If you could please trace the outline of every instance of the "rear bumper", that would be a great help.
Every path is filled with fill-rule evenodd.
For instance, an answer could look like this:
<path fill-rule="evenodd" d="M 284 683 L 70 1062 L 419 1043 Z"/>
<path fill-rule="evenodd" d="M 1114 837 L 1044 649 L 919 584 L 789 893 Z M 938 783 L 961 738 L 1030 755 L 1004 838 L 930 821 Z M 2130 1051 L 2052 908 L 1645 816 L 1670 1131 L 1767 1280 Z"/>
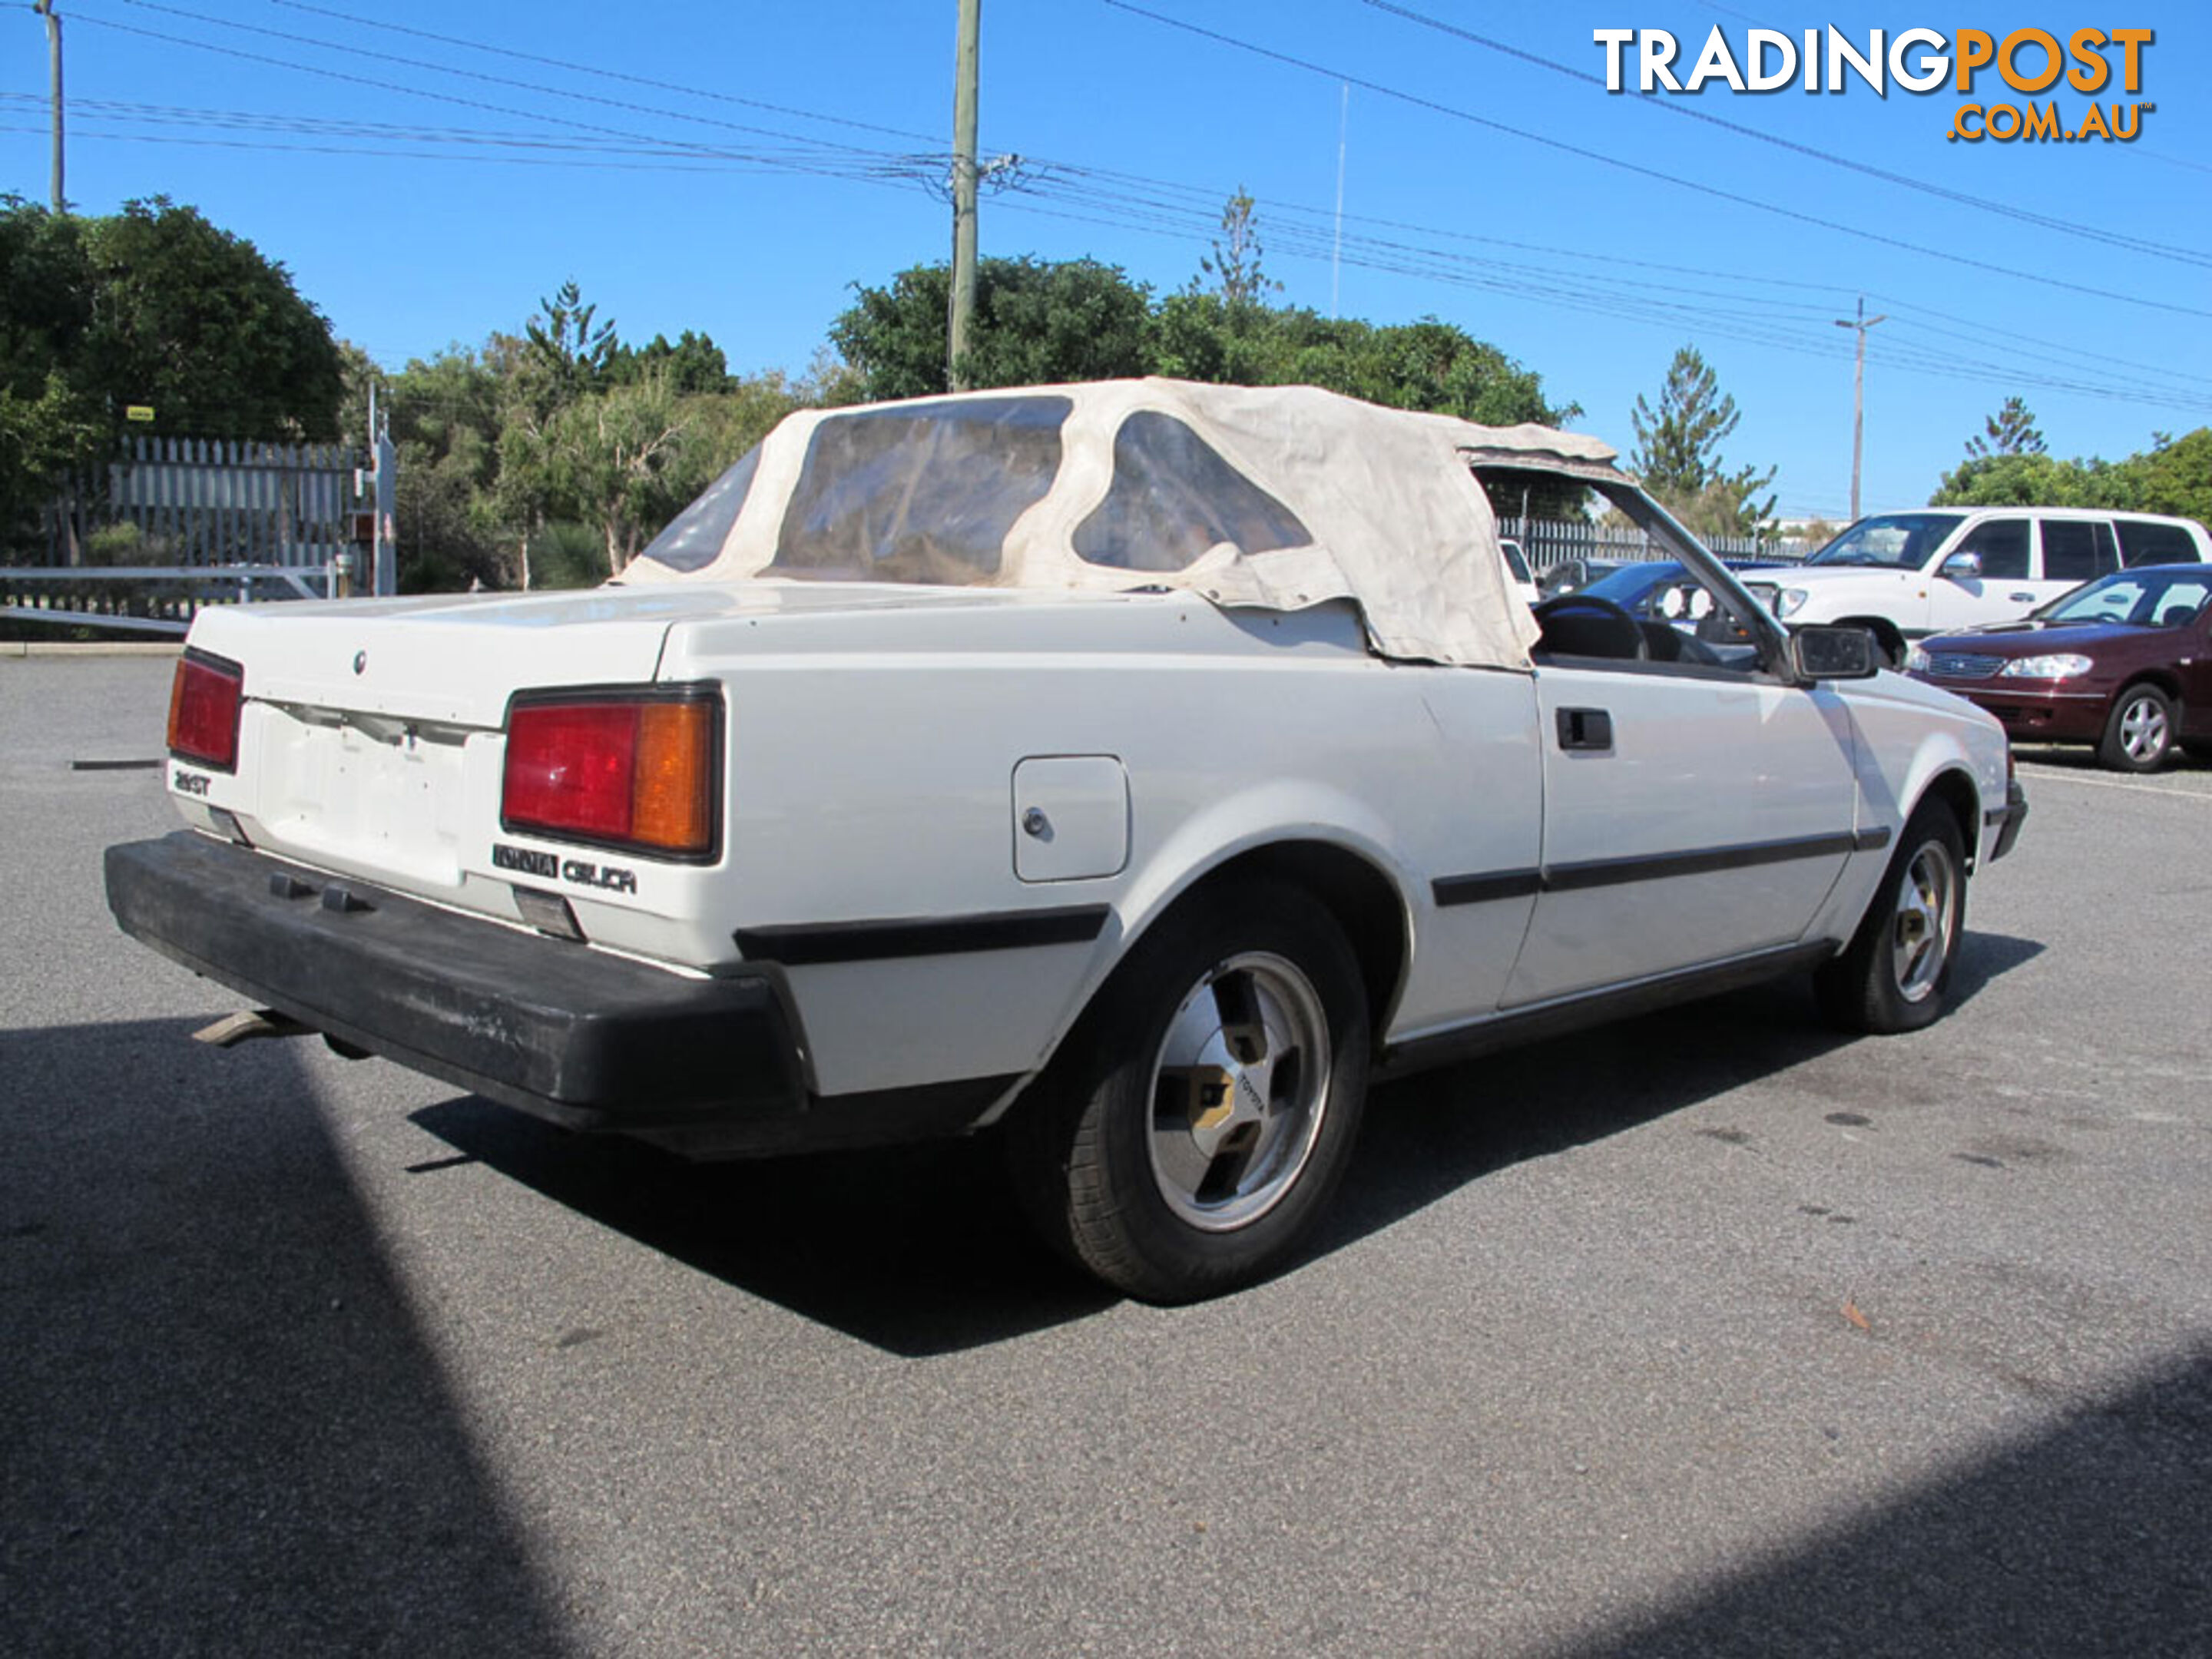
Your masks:
<path fill-rule="evenodd" d="M 191 831 L 109 848 L 105 860 L 109 905 L 124 931 L 186 967 L 320 1031 L 441 1079 L 577 1130 L 625 1132 L 698 1157 L 789 1151 L 921 1138 L 962 1128 L 1013 1079 L 981 1079 L 886 1096 L 815 1097 L 805 1087 L 799 1024 L 774 978 L 757 973 L 702 980 L 438 908 L 370 884 L 318 873 Z"/>

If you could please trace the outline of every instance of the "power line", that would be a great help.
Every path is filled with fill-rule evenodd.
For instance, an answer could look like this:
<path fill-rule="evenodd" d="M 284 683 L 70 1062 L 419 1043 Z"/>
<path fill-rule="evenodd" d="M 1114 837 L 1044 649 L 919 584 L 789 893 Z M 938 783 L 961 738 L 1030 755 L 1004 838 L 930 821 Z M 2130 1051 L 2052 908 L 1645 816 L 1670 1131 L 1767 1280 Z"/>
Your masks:
<path fill-rule="evenodd" d="M 1809 335 L 1792 335 L 1769 326 L 1750 325 L 1713 309 L 1638 304 L 1626 296 L 1613 301 L 1575 297 L 1552 287 L 1451 275 L 1351 257 L 1346 260 L 1366 268 L 1395 271 L 1551 307 L 1699 331 L 1831 362 L 1848 361 L 1848 352 L 1811 343 Z M 1877 360 L 1890 367 L 1928 377 L 2016 391 L 2022 387 L 2063 392 L 2106 401 L 2196 413 L 2205 409 L 2208 399 L 2066 379 L 2001 365 L 1983 366 L 1950 356 L 1890 349 L 1877 353 Z M 1187 242 L 1188 234 L 1180 224 L 1144 222 L 1042 205 L 1019 195 L 1007 198 L 1002 210 L 1127 230 Z"/>
<path fill-rule="evenodd" d="M 1659 110 L 1884 182 L 2050 230 L 2077 236 L 2128 251 L 2202 267 L 2212 267 L 2212 256 L 2166 241 L 2124 234 L 2037 212 L 1883 168 L 1735 121 L 1673 99 L 1640 93 L 1631 100 L 1638 106 Z M 1434 31 L 1604 90 L 1606 81 L 1595 74 L 1426 15 L 1391 0 L 1363 0 L 1364 4 Z"/>
<path fill-rule="evenodd" d="M 1537 303 L 1823 357 L 1790 328 L 1820 314 L 1820 307 L 1645 281 L 1630 284 L 1589 273 L 1545 272 L 1522 260 L 1485 259 L 1389 240 L 1354 235 L 1351 257 L 1356 265 Z M 380 123 L 179 110 L 173 106 L 116 105 L 110 118 L 172 124 L 204 116 L 209 125 L 262 133 L 291 131 L 313 136 L 368 137 L 373 145 L 326 143 L 289 145 L 258 139 L 167 140 L 232 147 L 439 160 L 485 160 L 516 164 L 689 172 L 791 168 L 785 158 L 705 154 L 690 147 L 627 146 L 466 130 L 410 130 Z M 2057 390 L 2145 405 L 2196 410 L 2203 400 L 2141 386 L 2122 388 L 1958 356 L 1907 349 L 1881 354 L 1889 366 L 1956 380 Z M 1091 213 L 1031 209 L 1047 216 L 1139 230 L 1184 241 L 1212 227 L 1211 209 L 1199 209 L 1200 187 L 1161 183 L 1167 202 L 1125 191 L 1077 191 L 1071 198 Z M 518 147 L 553 155 L 447 155 L 384 147 L 396 137 L 420 143 Z M 1293 257 L 1325 258 L 1322 232 L 1294 228 L 1275 244 Z M 152 135 L 101 132 L 88 136 L 148 140 Z M 911 181 L 884 177 L 860 181 L 901 185 Z M 579 152 L 610 156 L 610 160 L 573 160 Z"/>
<path fill-rule="evenodd" d="M 423 150 L 367 150 L 357 145 L 300 146 L 329 153 L 404 155 L 410 159 L 483 160 L 676 171 L 779 169 L 901 185 L 932 182 L 941 159 L 864 151 L 850 146 L 823 147 L 802 137 L 797 152 L 757 152 L 653 137 L 337 71 L 94 18 L 104 26 L 261 64 L 559 126 L 594 137 L 627 140 L 628 148 L 471 130 L 447 130 L 441 136 L 374 122 L 349 124 L 371 139 L 525 148 L 556 153 L 591 149 L 616 160 L 589 161 L 492 155 L 453 156 Z M 1355 264 L 1656 326 L 1692 327 L 1748 342 L 1823 356 L 1787 331 L 1790 324 L 1819 309 L 1743 295 L 1641 282 L 1632 287 L 1593 273 L 1541 271 L 1523 260 L 1481 259 L 1387 238 L 1354 236 Z M 1196 186 L 1091 168 L 1048 166 L 1024 189 L 1051 191 L 1095 209 L 1094 216 L 1032 209 L 1048 216 L 1148 231 L 1183 240 L 1211 230 L 1219 197 Z M 2159 406 L 2197 410 L 2199 402 L 2138 386 L 2124 389 L 1930 352 L 1883 352 L 1883 361 L 1922 373 L 2048 388 Z M 1354 222 L 1605 264 L 1832 294 L 1846 291 L 1841 285 L 1753 276 L 1398 224 L 1391 220 L 1355 219 Z M 331 136 L 355 136 L 343 123 L 308 126 L 313 118 L 257 117 L 237 112 L 198 112 L 215 125 L 228 121 Z M 1311 236 L 1295 228 L 1277 244 L 1299 257 L 1316 257 Z M 473 76 L 562 96 L 578 95 L 498 77 Z M 1318 221 L 1321 210 L 1278 204 L 1280 210 Z M 181 120 L 192 113 L 165 106 L 141 106 Z M 647 106 L 595 99 L 658 116 L 672 113 Z M 1801 315 L 1747 316 L 1745 307 Z M 335 51 L 349 49 L 307 37 L 288 36 Z M 502 48 L 462 41 L 476 49 L 497 52 Z M 1722 302 L 1718 306 L 1689 303 L 1699 298 Z M 441 66 L 392 59 L 435 70 Z M 143 139 L 144 135 L 112 134 L 101 136 Z"/>
<path fill-rule="evenodd" d="M 81 12 L 75 14 L 77 21 L 261 64 L 388 92 L 634 142 L 671 144 L 708 159 L 741 157 L 744 154 L 690 141 L 662 141 L 637 133 L 536 111 L 524 110 L 422 88 L 416 88 L 144 28 Z M 837 177 L 866 176 L 866 171 L 915 173 L 915 158 L 855 151 L 846 149 L 846 167 L 830 165 L 839 158 L 830 150 L 822 150 L 816 161 L 805 165 L 793 164 L 792 170 Z"/>
<path fill-rule="evenodd" d="M 771 103 L 723 92 L 647 77 L 425 30 L 295 0 L 270 0 L 271 3 L 355 24 L 567 70 L 742 106 L 929 143 L 936 142 L 936 137 L 832 114 Z"/>
<path fill-rule="evenodd" d="M 342 52 L 350 58 L 365 58 L 483 83 L 593 104 L 631 113 L 642 113 L 684 120 L 751 136 L 777 137 L 834 152 L 859 153 L 855 148 L 714 117 L 668 109 L 460 68 L 243 22 L 146 0 L 122 0 L 122 3 L 141 9 L 322 50 Z"/>
<path fill-rule="evenodd" d="M 2106 289 L 1917 243 L 1743 195 L 1562 141 L 1510 123 L 1499 121 L 1139 6 L 1129 0 L 1100 0 L 1113 9 L 1327 79 L 1350 83 L 1393 100 L 1528 142 L 1589 161 L 1718 199 L 1967 268 L 2094 297 L 2191 317 L 2212 317 L 2210 310 Z"/>

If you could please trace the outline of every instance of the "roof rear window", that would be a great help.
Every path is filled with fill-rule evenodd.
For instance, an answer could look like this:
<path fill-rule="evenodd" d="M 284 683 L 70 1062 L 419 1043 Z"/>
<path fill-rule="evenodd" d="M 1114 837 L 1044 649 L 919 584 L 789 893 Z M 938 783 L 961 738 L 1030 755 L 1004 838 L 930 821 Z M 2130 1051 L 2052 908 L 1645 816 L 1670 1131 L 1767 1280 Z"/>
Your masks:
<path fill-rule="evenodd" d="M 1113 482 L 1105 498 L 1075 529 L 1073 550 L 1087 562 L 1134 571 L 1166 572 L 1185 569 L 1217 545 L 1228 544 L 1248 554 L 1312 544 L 1311 533 L 1287 507 L 1240 472 L 1178 418 L 1155 411 L 1140 410 L 1126 418 L 1115 436 Z"/>
<path fill-rule="evenodd" d="M 2195 541 L 2181 526 L 2121 517 L 2116 521 L 2124 564 L 2130 567 L 2150 564 L 2200 562 L 2200 556 Z"/>
<path fill-rule="evenodd" d="M 719 555 L 744 506 L 757 467 L 760 451 L 757 444 L 659 532 L 640 555 L 680 572 L 694 572 L 704 568 Z"/>
<path fill-rule="evenodd" d="M 1017 520 L 1049 491 L 1061 460 L 1061 428 L 1073 405 L 1066 397 L 979 398 L 888 408 L 831 417 L 817 426 L 781 529 L 775 556 L 763 574 L 822 579 L 963 585 L 988 580 L 999 572 L 1005 539 Z"/>

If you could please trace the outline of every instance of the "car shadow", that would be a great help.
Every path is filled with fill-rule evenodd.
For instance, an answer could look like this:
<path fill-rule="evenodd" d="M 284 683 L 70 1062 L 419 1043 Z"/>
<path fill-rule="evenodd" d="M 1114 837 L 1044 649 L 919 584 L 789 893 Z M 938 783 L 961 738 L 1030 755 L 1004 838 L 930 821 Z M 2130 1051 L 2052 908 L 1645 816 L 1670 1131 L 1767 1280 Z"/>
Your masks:
<path fill-rule="evenodd" d="M 2046 947 L 2039 942 L 2002 934 L 1972 932 L 1970 927 L 1954 972 L 1949 998 L 1953 1007 L 1963 1006 L 1995 980 L 2043 954 Z"/>
<path fill-rule="evenodd" d="M 0 1587 L 9 1650 L 19 1653 L 470 1651 L 559 1655 L 573 1646 L 533 1562 L 528 1531 L 504 1504 L 335 1146 L 291 1044 L 263 1042 L 215 1059 L 187 1040 L 198 1018 L 0 1030 L 0 1416 L 6 1451 L 0 1491 Z"/>
<path fill-rule="evenodd" d="M 1342 1249 L 1474 1181 L 1515 1164 L 1551 1156 L 1640 1127 L 1735 1088 L 1758 1082 L 1863 1039 L 1825 1025 L 1815 1010 L 1808 982 L 1793 976 L 1487 1057 L 1477 1063 L 1418 1077 L 1376 1092 L 1355 1166 L 1314 1253 Z M 1997 978 L 2043 952 L 2039 942 L 1970 932 L 1954 969 L 1949 999 L 1955 1011 Z"/>
<path fill-rule="evenodd" d="M 1006 1340 L 1097 1313 L 1118 1299 L 1048 1253 L 1018 1212 L 993 1137 L 759 1162 L 695 1164 L 621 1138 L 574 1136 L 475 1096 L 419 1109 L 411 1121 L 462 1154 L 699 1272 L 902 1357 L 930 1357 Z M 1852 1039 L 1820 1025 L 1802 983 L 1787 981 L 1637 1018 L 1377 1090 L 1355 1164 L 1306 1260 L 1344 1248 L 1502 1167 L 1619 1133 L 1812 1059 Z M 1961 1000 L 2041 951 L 2035 942 L 1970 933 L 1953 993 Z"/>

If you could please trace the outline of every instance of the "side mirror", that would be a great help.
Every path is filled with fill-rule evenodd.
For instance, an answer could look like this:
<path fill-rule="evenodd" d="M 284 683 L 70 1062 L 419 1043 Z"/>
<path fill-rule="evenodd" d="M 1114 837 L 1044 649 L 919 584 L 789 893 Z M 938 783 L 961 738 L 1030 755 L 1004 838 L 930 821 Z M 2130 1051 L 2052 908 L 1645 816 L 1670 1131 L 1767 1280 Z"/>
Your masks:
<path fill-rule="evenodd" d="M 1879 650 L 1872 634 L 1862 627 L 1809 625 L 1794 630 L 1790 635 L 1790 655 L 1793 666 L 1800 678 L 1810 681 L 1861 678 L 1873 677 L 1880 665 Z"/>
<path fill-rule="evenodd" d="M 1978 552 L 1968 550 L 1953 554 L 1943 562 L 1940 573 L 1943 578 L 1959 581 L 1978 579 L 1983 574 L 1983 563 Z"/>

